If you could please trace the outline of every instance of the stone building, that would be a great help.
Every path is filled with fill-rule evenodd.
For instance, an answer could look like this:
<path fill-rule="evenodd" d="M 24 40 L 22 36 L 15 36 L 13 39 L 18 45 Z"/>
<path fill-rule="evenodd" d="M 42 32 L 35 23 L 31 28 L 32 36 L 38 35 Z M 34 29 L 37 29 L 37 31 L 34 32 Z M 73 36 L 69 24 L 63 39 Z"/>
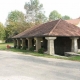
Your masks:
<path fill-rule="evenodd" d="M 71 20 L 65 20 L 67 21 L 60 19 L 58 20 L 57 20 L 45 23 L 35 27 L 29 28 L 31 29 L 26 30 L 23 32 L 13 37 L 14 42 L 14 46 L 18 48 L 22 48 L 21 49 L 25 47 L 26 49 L 30 49 L 31 47 L 35 47 L 35 51 L 37 51 L 42 48 L 44 48 L 45 52 L 46 52 L 51 55 L 57 54 L 62 55 L 64 55 L 65 52 L 73 52 L 77 53 L 79 48 L 80 48 L 80 38 L 79 40 L 80 34 L 80 29 L 78 26 L 77 28 L 77 24 L 79 27 L 79 24 L 78 24 L 80 20 L 80 19 L 78 20 L 79 19 Z M 76 21 L 78 22 L 75 22 Z"/>

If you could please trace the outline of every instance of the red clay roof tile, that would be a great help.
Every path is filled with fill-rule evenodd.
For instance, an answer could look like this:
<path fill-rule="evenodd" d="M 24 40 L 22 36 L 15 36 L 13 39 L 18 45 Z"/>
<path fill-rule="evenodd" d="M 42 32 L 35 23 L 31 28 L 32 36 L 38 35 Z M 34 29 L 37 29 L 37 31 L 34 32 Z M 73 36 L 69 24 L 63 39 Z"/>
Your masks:
<path fill-rule="evenodd" d="M 45 23 L 39 26 L 35 27 L 34 27 L 23 32 L 13 37 L 14 38 L 21 38 L 34 37 L 48 36 L 80 36 L 80 28 L 75 26 L 75 25 L 72 24 L 67 22 L 68 21 L 65 21 L 61 19 L 60 19 L 58 20 L 57 20 Z"/>
<path fill-rule="evenodd" d="M 68 22 L 72 24 L 76 25 L 80 22 L 80 18 L 77 18 L 77 19 L 65 20 Z"/>

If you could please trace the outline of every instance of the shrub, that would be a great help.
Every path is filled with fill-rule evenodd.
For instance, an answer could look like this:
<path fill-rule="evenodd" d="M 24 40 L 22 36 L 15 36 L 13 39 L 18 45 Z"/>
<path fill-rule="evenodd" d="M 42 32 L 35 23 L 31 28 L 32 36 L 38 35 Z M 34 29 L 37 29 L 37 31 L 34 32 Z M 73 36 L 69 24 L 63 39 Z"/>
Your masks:
<path fill-rule="evenodd" d="M 13 39 L 11 38 L 9 38 L 5 40 L 5 43 L 9 43 L 13 42 Z"/>
<path fill-rule="evenodd" d="M 36 48 L 32 47 L 28 50 L 33 51 L 34 51 L 34 49 Z"/>
<path fill-rule="evenodd" d="M 44 48 L 42 48 L 38 50 L 38 53 L 44 53 Z"/>
<path fill-rule="evenodd" d="M 26 46 L 25 46 L 21 49 L 26 50 Z"/>

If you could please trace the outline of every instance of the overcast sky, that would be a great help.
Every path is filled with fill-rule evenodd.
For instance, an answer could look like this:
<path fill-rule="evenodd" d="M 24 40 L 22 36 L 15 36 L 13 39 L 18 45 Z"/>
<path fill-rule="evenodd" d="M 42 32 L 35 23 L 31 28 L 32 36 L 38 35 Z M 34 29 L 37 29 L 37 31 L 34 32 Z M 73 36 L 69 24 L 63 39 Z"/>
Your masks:
<path fill-rule="evenodd" d="M 51 11 L 56 10 L 62 15 L 67 15 L 71 17 L 72 18 L 76 18 L 80 17 L 80 0 L 39 0 L 41 4 L 42 2 L 43 6 L 46 16 L 48 16 Z M 16 10 L 23 11 L 21 12 L 25 13 L 24 6 L 25 2 L 29 2 L 29 0 L 0 0 L 0 22 L 2 22 L 4 24 L 7 18 L 9 12 Z"/>

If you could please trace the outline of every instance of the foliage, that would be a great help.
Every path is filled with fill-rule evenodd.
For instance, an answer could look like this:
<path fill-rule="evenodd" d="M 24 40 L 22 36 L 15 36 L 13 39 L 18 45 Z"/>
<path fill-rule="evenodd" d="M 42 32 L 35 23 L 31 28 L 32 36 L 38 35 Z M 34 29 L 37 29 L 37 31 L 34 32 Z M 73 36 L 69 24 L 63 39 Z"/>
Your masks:
<path fill-rule="evenodd" d="M 28 50 L 33 51 L 34 51 L 34 49 L 36 48 L 32 47 Z"/>
<path fill-rule="evenodd" d="M 47 22 L 47 18 L 43 13 L 39 13 L 36 17 L 38 18 L 35 19 L 36 23 L 43 23 Z"/>
<path fill-rule="evenodd" d="M 5 36 L 5 28 L 1 22 L 0 24 L 0 40 L 3 40 Z"/>
<path fill-rule="evenodd" d="M 5 43 L 9 43 L 13 42 L 13 39 L 11 38 L 9 38 L 5 40 Z"/>
<path fill-rule="evenodd" d="M 49 20 L 56 20 L 61 18 L 61 14 L 60 14 L 55 10 L 51 12 L 49 16 Z"/>
<path fill-rule="evenodd" d="M 23 50 L 26 50 L 26 46 L 25 47 L 24 45 Z"/>
<path fill-rule="evenodd" d="M 8 17 L 6 23 L 6 27 L 5 31 L 6 35 L 5 39 L 8 40 L 6 39 L 10 38 L 15 35 L 25 30 L 33 25 L 32 23 L 26 23 L 25 16 L 22 12 L 18 11 L 14 10 L 16 11 L 11 11 L 8 15 Z"/>
<path fill-rule="evenodd" d="M 42 48 L 38 50 L 38 53 L 44 53 L 44 48 Z"/>
<path fill-rule="evenodd" d="M 65 15 L 66 16 L 62 16 L 63 21 L 64 20 L 68 20 L 71 19 L 69 16 Z"/>
<path fill-rule="evenodd" d="M 25 3 L 24 8 L 26 11 L 26 19 L 29 23 L 30 22 L 36 23 L 37 19 L 39 23 L 42 19 L 42 22 L 44 22 L 45 16 L 43 13 L 43 5 L 39 3 L 39 0 L 30 0 L 30 2 Z"/>
<path fill-rule="evenodd" d="M 22 12 L 15 10 L 16 11 L 11 11 L 8 15 L 8 21 L 11 22 L 21 22 L 25 21 L 25 16 Z"/>

